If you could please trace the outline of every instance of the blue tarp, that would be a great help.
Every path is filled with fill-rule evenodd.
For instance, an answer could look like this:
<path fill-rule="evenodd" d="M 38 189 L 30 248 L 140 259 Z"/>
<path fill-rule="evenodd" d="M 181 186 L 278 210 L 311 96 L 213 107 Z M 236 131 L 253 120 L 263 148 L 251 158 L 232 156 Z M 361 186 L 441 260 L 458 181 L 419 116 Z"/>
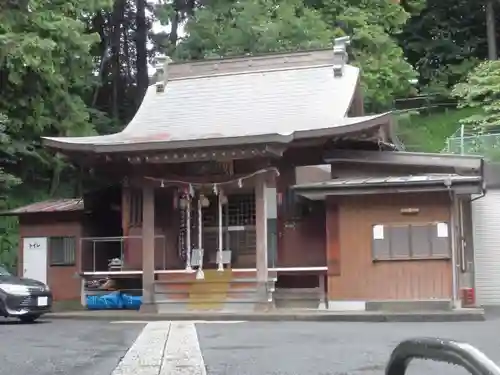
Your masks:
<path fill-rule="evenodd" d="M 108 294 L 102 295 L 89 295 L 86 297 L 87 303 L 87 308 L 92 310 L 115 309 L 139 309 L 141 305 L 142 300 L 142 296 L 134 296 L 127 294 L 119 292 L 113 292 Z"/>

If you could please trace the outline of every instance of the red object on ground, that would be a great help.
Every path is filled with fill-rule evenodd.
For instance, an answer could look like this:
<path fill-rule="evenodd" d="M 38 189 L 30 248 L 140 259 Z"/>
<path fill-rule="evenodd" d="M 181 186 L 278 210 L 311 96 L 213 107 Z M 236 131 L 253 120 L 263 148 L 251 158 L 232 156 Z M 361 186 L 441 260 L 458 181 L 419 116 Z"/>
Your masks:
<path fill-rule="evenodd" d="M 475 305 L 475 293 L 473 288 L 462 288 L 461 291 L 462 307 L 474 307 Z"/>

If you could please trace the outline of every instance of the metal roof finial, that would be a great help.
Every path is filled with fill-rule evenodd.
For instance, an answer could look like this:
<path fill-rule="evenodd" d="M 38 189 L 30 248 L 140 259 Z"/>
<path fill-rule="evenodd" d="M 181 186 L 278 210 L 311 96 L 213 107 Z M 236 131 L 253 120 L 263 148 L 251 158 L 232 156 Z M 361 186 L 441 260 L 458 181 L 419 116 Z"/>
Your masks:
<path fill-rule="evenodd" d="M 156 85 L 156 93 L 160 93 L 164 92 L 168 79 L 168 66 L 172 61 L 171 57 L 164 55 L 160 55 L 156 57 L 156 64 L 155 66 L 157 78 L 155 85 Z"/>
<path fill-rule="evenodd" d="M 351 39 L 348 35 L 343 37 L 339 37 L 334 40 L 333 57 L 333 69 L 334 77 L 342 77 L 343 73 L 344 65 L 347 64 L 348 60 L 347 47 L 350 43 Z"/>

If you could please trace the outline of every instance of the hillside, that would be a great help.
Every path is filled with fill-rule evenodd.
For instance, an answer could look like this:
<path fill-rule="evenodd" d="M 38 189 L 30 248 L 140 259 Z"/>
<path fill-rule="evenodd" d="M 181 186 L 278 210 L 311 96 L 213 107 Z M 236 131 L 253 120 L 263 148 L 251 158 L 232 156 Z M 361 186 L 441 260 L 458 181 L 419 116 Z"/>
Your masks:
<path fill-rule="evenodd" d="M 405 113 L 399 114 L 397 118 L 398 124 L 397 134 L 405 145 L 408 151 L 433 152 L 440 152 L 445 148 L 447 138 L 453 135 L 460 127 L 459 120 L 473 114 L 478 110 L 467 108 L 465 109 L 446 109 L 437 113 L 430 113 L 426 114 L 418 113 Z"/>

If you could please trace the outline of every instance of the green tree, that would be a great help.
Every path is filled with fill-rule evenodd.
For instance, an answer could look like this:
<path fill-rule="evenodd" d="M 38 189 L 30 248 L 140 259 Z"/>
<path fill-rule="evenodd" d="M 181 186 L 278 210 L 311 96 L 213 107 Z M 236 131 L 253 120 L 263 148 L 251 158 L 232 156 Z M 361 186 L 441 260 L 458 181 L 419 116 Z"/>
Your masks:
<path fill-rule="evenodd" d="M 481 112 L 465 118 L 460 121 L 462 124 L 474 130 L 479 133 L 486 133 L 500 129 L 500 60 L 482 62 L 468 74 L 465 81 L 457 84 L 453 89 L 452 94 L 459 99 L 459 108 L 480 108 Z"/>
<path fill-rule="evenodd" d="M 411 91 L 410 80 L 417 77 L 413 67 L 407 62 L 403 52 L 395 37 L 400 34 L 411 13 L 396 1 L 390 0 L 373 1 L 368 0 L 323 0 L 313 5 L 321 12 L 326 24 L 334 25 L 345 33 L 352 36 L 352 55 L 354 63 L 362 69 L 362 82 L 367 100 L 368 109 L 372 111 L 379 111 L 391 109 L 394 98 L 408 95 Z M 415 8 L 416 3 L 412 2 L 408 5 Z"/>
<path fill-rule="evenodd" d="M 74 0 L 27 0 L 1 2 L 0 7 L 0 193 L 3 197 L 1 210 L 60 193 L 59 186 L 72 183 L 76 173 L 61 158 L 40 147 L 40 136 L 51 136 L 89 135 L 96 132 L 90 119 L 98 113 L 89 107 L 86 100 L 90 96 L 97 82 L 95 75 L 96 68 L 91 48 L 100 41 L 99 34 L 88 31 L 88 24 L 93 15 L 111 8 L 111 0 L 78 1 Z M 17 247 L 17 220 L 13 218 L 0 218 L 0 262 L 13 266 Z M 12 185 L 22 183 L 17 189 L 9 189 Z"/>
<path fill-rule="evenodd" d="M 86 135 L 94 133 L 94 129 L 89 119 L 89 110 L 83 98 L 95 82 L 93 74 L 94 65 L 90 51 L 92 45 L 99 41 L 99 35 L 86 33 L 85 16 L 110 5 L 109 0 L 81 1 L 56 0 L 52 1 L 33 0 L 22 2 L 10 2 L 3 6 L 0 14 L 0 111 L 8 117 L 8 126 L 4 133 L 11 138 L 12 144 L 9 150 L 11 173 L 17 174 L 23 181 L 40 175 L 40 171 L 50 171 L 52 175 L 50 189 L 53 194 L 57 188 L 59 177 L 63 164 L 49 153 L 39 148 L 39 140 L 42 135 L 68 136 L 73 135 Z"/>
<path fill-rule="evenodd" d="M 8 119 L 6 115 L 0 113 L 0 148 L 2 152 L 0 155 L 0 211 L 4 206 L 3 202 L 5 199 L 7 194 L 10 190 L 14 186 L 19 184 L 21 181 L 13 175 L 5 171 L 2 165 L 5 165 L 10 150 L 11 140 L 9 136 L 6 131 L 8 124 Z"/>
<path fill-rule="evenodd" d="M 487 58 L 486 26 L 484 2 L 475 0 L 427 0 L 426 5 L 420 13 L 415 15 L 408 21 L 399 37 L 400 43 L 409 61 L 419 72 L 419 81 L 423 91 L 448 97 L 453 86 L 464 78 L 469 71 L 481 60 Z"/>
<path fill-rule="evenodd" d="M 477 110 L 471 115 L 460 120 L 460 124 L 465 127 L 468 133 L 472 132 L 475 136 L 467 140 L 465 152 L 469 153 L 482 154 L 488 158 L 496 160 L 500 159 L 500 141 L 497 135 L 500 131 L 500 60 L 482 62 L 468 74 L 465 81 L 457 84 L 452 90 L 452 94 L 459 99 L 459 108 L 471 108 Z"/>
<path fill-rule="evenodd" d="M 353 63 L 362 69 L 362 83 L 365 89 L 365 97 L 370 110 L 375 111 L 391 109 L 394 97 L 408 95 L 412 89 L 409 80 L 416 76 L 412 66 L 406 61 L 402 50 L 394 38 L 402 29 L 410 14 L 404 7 L 389 0 L 376 1 L 360 0 L 294 0 L 290 1 L 280 0 L 239 1 L 225 0 L 216 0 L 194 10 L 193 16 L 188 19 L 185 29 L 187 36 L 178 43 L 175 56 L 182 59 L 193 59 L 283 51 L 290 51 L 331 47 L 334 37 L 348 34 L 352 37 L 351 59 Z"/>
<path fill-rule="evenodd" d="M 183 59 L 194 59 L 274 52 L 326 47 L 330 45 L 334 34 L 321 18 L 320 14 L 314 10 L 306 8 L 301 0 L 243 0 L 238 2 L 228 1 L 214 1 L 203 7 L 196 10 L 193 17 L 186 24 L 187 37 L 181 41 L 176 50 L 176 56 Z"/>

